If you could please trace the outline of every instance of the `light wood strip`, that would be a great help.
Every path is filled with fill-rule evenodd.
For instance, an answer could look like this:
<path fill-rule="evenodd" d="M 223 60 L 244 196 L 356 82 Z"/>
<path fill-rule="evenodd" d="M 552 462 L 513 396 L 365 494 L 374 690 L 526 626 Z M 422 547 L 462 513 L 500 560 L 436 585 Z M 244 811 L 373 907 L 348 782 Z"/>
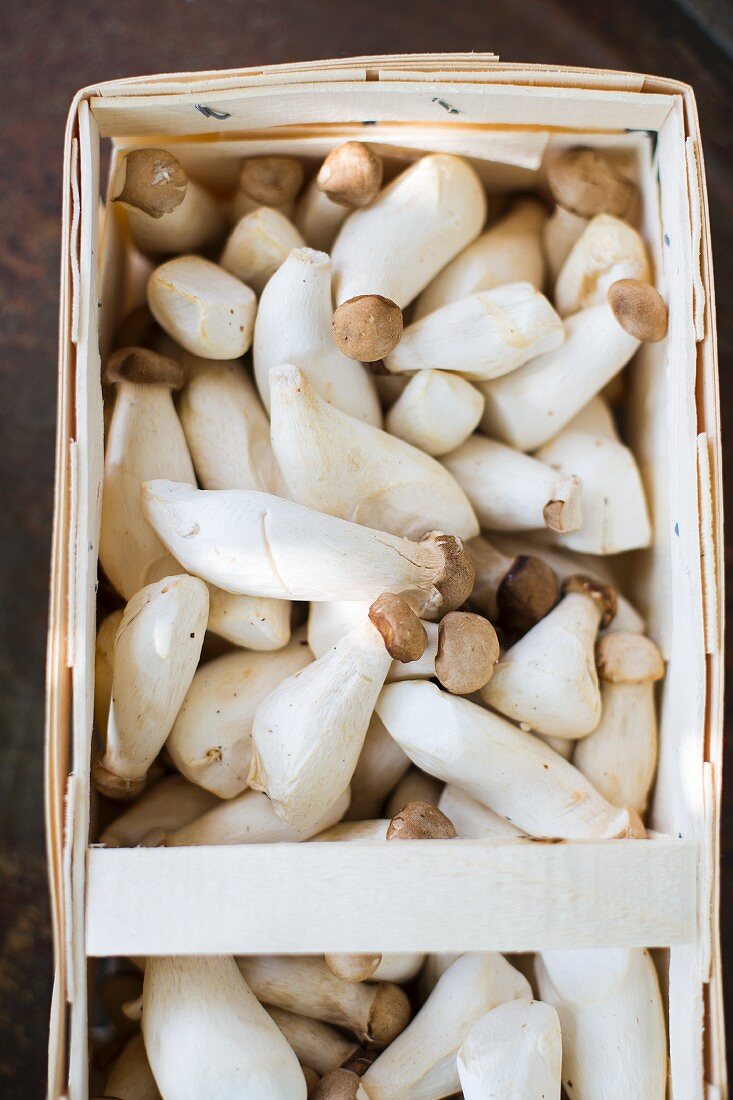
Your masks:
<path fill-rule="evenodd" d="M 389 951 L 515 951 L 566 946 L 665 946 L 692 941 L 696 926 L 696 845 L 663 838 L 645 841 L 562 842 L 499 841 L 293 844 L 160 849 L 88 849 L 87 953 L 92 956 L 123 954 L 298 953 Z"/>

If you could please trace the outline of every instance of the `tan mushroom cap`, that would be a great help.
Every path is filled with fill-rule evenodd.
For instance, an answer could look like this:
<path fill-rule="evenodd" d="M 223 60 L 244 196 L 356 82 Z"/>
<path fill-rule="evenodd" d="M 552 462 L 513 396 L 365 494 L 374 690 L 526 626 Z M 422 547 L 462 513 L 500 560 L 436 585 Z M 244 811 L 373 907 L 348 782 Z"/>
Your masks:
<path fill-rule="evenodd" d="M 101 758 L 97 755 L 93 760 L 91 769 L 92 779 L 98 792 L 108 798 L 119 801 L 132 799 L 144 789 L 146 782 L 146 776 L 131 779 L 118 776 L 110 772 L 101 762 Z"/>
<path fill-rule="evenodd" d="M 289 157 L 263 156 L 245 160 L 240 171 L 239 189 L 254 201 L 270 206 L 281 206 L 293 200 L 302 187 L 304 179 L 304 171 L 299 161 Z"/>
<path fill-rule="evenodd" d="M 601 679 L 613 683 L 637 684 L 660 680 L 664 675 L 664 661 L 658 648 L 652 640 L 640 634 L 625 632 L 616 632 L 603 636 L 598 640 L 596 648 L 596 658 L 598 673 Z"/>
<path fill-rule="evenodd" d="M 609 288 L 607 298 L 616 319 L 623 329 L 641 342 L 659 342 L 666 336 L 668 325 L 668 312 L 665 302 L 657 290 L 651 285 L 635 279 L 621 279 L 613 283 Z"/>
<path fill-rule="evenodd" d="M 559 595 L 559 582 L 554 570 L 543 560 L 533 555 L 520 554 L 515 557 L 513 562 L 497 588 L 496 599 L 500 623 L 510 633 L 525 633 L 548 613 L 556 603 Z"/>
<path fill-rule="evenodd" d="M 104 373 L 105 382 L 114 384 L 126 382 L 149 385 L 163 385 L 175 390 L 180 389 L 185 382 L 185 373 L 181 365 L 175 360 L 166 357 L 146 348 L 136 347 L 126 347 L 115 350 L 107 361 Z"/>
<path fill-rule="evenodd" d="M 425 536 L 426 539 L 431 539 L 442 549 L 444 556 L 444 567 L 434 584 L 443 597 L 443 611 L 455 610 L 464 604 L 472 592 L 475 580 L 475 567 L 469 551 L 463 541 L 455 536 L 432 532 Z"/>
<path fill-rule="evenodd" d="M 344 355 L 358 361 L 371 363 L 385 358 L 399 344 L 403 330 L 403 318 L 401 309 L 394 301 L 380 295 L 358 295 L 346 301 L 336 308 L 333 315 L 333 334 L 335 342 Z"/>
<path fill-rule="evenodd" d="M 621 175 L 606 159 L 591 149 L 583 148 L 568 151 L 561 156 L 547 169 L 547 181 L 554 199 L 562 208 L 580 217 L 590 218 L 602 213 L 622 217 L 630 206 L 636 190 L 634 184 Z"/>
<path fill-rule="evenodd" d="M 566 577 L 562 583 L 561 590 L 563 595 L 570 593 L 578 593 L 586 595 L 598 603 L 602 611 L 601 627 L 605 628 L 610 624 L 615 616 L 617 607 L 617 596 L 614 588 L 586 575 L 575 574 Z"/>
<path fill-rule="evenodd" d="M 329 1072 L 323 1077 L 313 1095 L 313 1100 L 356 1100 L 361 1086 L 361 1079 L 356 1073 L 346 1069 L 341 1068 Z"/>
<path fill-rule="evenodd" d="M 128 152 L 123 159 L 124 179 L 121 191 L 113 197 L 113 201 L 122 202 L 143 212 L 156 219 L 174 211 L 184 200 L 188 184 L 187 174 L 175 156 L 165 150 L 154 148 L 145 148 Z"/>
<path fill-rule="evenodd" d="M 453 824 L 447 816 L 435 806 L 426 802 L 415 801 L 407 803 L 399 813 L 391 819 L 386 835 L 386 840 L 414 840 L 453 839 L 458 836 Z"/>
<path fill-rule="evenodd" d="M 395 660 L 405 663 L 417 661 L 423 654 L 427 645 L 427 636 L 424 626 L 407 602 L 401 596 L 391 593 L 382 593 L 369 608 L 369 619 L 381 634 L 388 652 Z"/>
<path fill-rule="evenodd" d="M 411 1014 L 411 1006 L 406 994 L 398 985 L 388 982 L 379 982 L 376 993 L 371 1005 L 367 1026 L 367 1040 L 378 1046 L 387 1046 L 408 1024 Z"/>
<path fill-rule="evenodd" d="M 436 675 L 442 686 L 452 693 L 463 695 L 478 691 L 489 682 L 500 655 L 500 645 L 495 629 L 488 619 L 472 612 L 452 611 L 443 617 L 438 626 L 438 644 L 435 666 Z"/>
<path fill-rule="evenodd" d="M 338 954 L 328 953 L 323 957 L 329 970 L 337 977 L 348 982 L 362 982 L 371 978 L 379 966 L 382 959 L 382 954 Z"/>
<path fill-rule="evenodd" d="M 325 159 L 317 175 L 317 186 L 331 201 L 349 208 L 358 208 L 366 206 L 375 198 L 381 187 L 383 175 L 383 161 L 365 142 L 349 141 L 334 149 Z"/>

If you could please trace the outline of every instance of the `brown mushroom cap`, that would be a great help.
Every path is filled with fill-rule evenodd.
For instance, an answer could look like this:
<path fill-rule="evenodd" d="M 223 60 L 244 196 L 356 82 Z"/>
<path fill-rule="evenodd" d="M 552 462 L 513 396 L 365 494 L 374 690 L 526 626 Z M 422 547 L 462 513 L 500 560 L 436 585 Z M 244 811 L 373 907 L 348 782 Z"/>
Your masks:
<path fill-rule="evenodd" d="M 435 662 L 435 672 L 442 686 L 452 693 L 463 695 L 478 691 L 489 682 L 500 655 L 500 645 L 495 629 L 488 619 L 472 612 L 452 611 L 443 617 L 438 627 L 438 647 Z"/>
<path fill-rule="evenodd" d="M 108 383 L 128 382 L 138 384 L 163 385 L 175 390 L 182 388 L 185 378 L 185 372 L 178 362 L 146 348 L 136 347 L 126 347 L 115 350 L 107 361 L 104 373 L 104 380 Z"/>
<path fill-rule="evenodd" d="M 668 324 L 668 314 L 666 304 L 657 290 L 649 284 L 635 279 L 621 279 L 613 283 L 609 288 L 607 298 L 616 319 L 623 329 L 641 342 L 658 342 L 666 336 Z"/>
<path fill-rule="evenodd" d="M 410 1019 L 411 1009 L 409 1000 L 404 992 L 398 985 L 388 982 L 380 982 L 376 988 L 376 993 L 370 1008 L 367 1029 L 367 1040 L 378 1046 L 387 1046 L 407 1025 Z"/>
<path fill-rule="evenodd" d="M 458 836 L 451 820 L 435 806 L 426 802 L 414 801 L 407 803 L 399 813 L 391 819 L 386 835 L 386 840 L 416 840 L 453 839 Z"/>
<path fill-rule="evenodd" d="M 381 962 L 382 954 L 336 954 L 328 953 L 323 957 L 329 970 L 337 977 L 345 981 L 358 983 L 368 980 L 375 973 Z"/>
<path fill-rule="evenodd" d="M 561 156 L 547 169 L 547 181 L 554 199 L 564 209 L 582 218 L 590 218 L 602 213 L 621 217 L 627 212 L 636 191 L 635 185 L 618 173 L 607 160 L 591 149 L 583 148 L 568 151 Z"/>
<path fill-rule="evenodd" d="M 334 149 L 325 159 L 317 175 L 317 187 L 332 201 L 340 205 L 351 208 L 361 208 L 372 202 L 381 188 L 383 173 L 382 159 L 366 144 L 358 141 L 349 141 Z"/>
<path fill-rule="evenodd" d="M 97 755 L 93 760 L 91 771 L 94 784 L 98 792 L 108 798 L 115 800 L 128 800 L 133 798 L 142 791 L 146 783 L 146 776 L 133 779 L 129 779 L 117 776 L 110 772 L 101 762 L 101 758 Z"/>
<path fill-rule="evenodd" d="M 563 595 L 570 593 L 578 593 L 586 595 L 598 603 L 602 611 L 601 627 L 606 628 L 611 622 L 615 616 L 617 607 L 617 596 L 614 588 L 586 575 L 574 574 L 564 578 L 561 589 Z"/>
<path fill-rule="evenodd" d="M 264 156 L 245 160 L 240 171 L 239 189 L 254 201 L 270 206 L 281 206 L 294 199 L 302 187 L 304 179 L 304 172 L 301 164 L 292 157 Z"/>
<path fill-rule="evenodd" d="M 421 659 L 427 644 L 427 636 L 424 626 L 407 602 L 401 596 L 391 593 L 383 593 L 369 608 L 369 619 L 381 634 L 388 652 L 394 659 L 404 663 L 408 663 Z"/>
<path fill-rule="evenodd" d="M 533 555 L 520 554 L 516 556 L 497 588 L 496 599 L 499 618 L 502 626 L 510 633 L 525 633 L 548 613 L 556 603 L 559 595 L 559 582 L 554 570 L 543 560 Z"/>
<path fill-rule="evenodd" d="M 121 190 L 113 197 L 113 201 L 121 202 L 137 209 L 157 219 L 172 212 L 184 201 L 188 183 L 187 174 L 176 157 L 162 149 L 146 148 L 128 152 L 123 159 L 124 180 Z"/>
<path fill-rule="evenodd" d="M 355 1072 L 342 1068 L 331 1071 L 322 1077 L 318 1086 L 313 1095 L 313 1100 L 356 1100 L 361 1087 L 361 1079 Z"/>
<path fill-rule="evenodd" d="M 598 673 L 601 679 L 613 683 L 638 684 L 661 679 L 664 675 L 664 664 L 663 659 L 656 645 L 648 638 L 640 634 L 619 631 L 602 636 L 597 642 L 596 651 L 596 658 Z"/>
<path fill-rule="evenodd" d="M 442 610 L 447 611 L 455 610 L 464 604 L 472 592 L 475 579 L 475 569 L 469 550 L 461 539 L 455 536 L 432 532 L 425 536 L 425 540 L 430 539 L 444 552 L 444 564 L 440 574 L 434 582 L 443 599 Z"/>
<path fill-rule="evenodd" d="M 354 360 L 370 363 L 384 358 L 396 347 L 402 337 L 403 325 L 402 311 L 394 301 L 380 295 L 358 295 L 339 305 L 334 312 L 332 328 L 335 342 L 344 355 Z"/>

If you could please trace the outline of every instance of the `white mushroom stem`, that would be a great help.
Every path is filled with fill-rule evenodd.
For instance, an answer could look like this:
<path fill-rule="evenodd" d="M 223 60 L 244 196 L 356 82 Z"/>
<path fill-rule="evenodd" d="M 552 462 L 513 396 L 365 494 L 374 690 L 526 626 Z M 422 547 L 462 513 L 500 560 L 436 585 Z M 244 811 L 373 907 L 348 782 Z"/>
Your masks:
<path fill-rule="evenodd" d="M 195 255 L 183 255 L 163 264 L 150 275 L 147 291 L 148 304 L 155 318 L 167 334 L 188 351 L 198 356 L 218 360 L 236 359 L 243 355 L 251 345 L 256 311 L 256 296 L 248 286 L 216 264 Z"/>
<path fill-rule="evenodd" d="M 554 286 L 558 276 L 567 258 L 576 242 L 580 238 L 588 223 L 588 219 L 574 214 L 558 205 L 544 225 L 543 230 L 543 245 L 548 271 L 550 285 Z"/>
<path fill-rule="evenodd" d="M 306 1100 L 306 1085 L 297 1058 L 289 1044 L 248 987 L 232 957 L 150 957 L 145 966 L 143 1032 L 148 1058 L 162 1095 L 180 1100 L 199 1100 L 203 1097 L 235 1097 L 250 1100 Z"/>
<path fill-rule="evenodd" d="M 383 361 L 390 373 L 402 374 L 431 369 L 455 372 L 468 379 L 482 381 L 497 378 L 512 372 L 537 356 L 555 350 L 563 343 L 565 336 L 562 322 L 548 300 L 528 282 L 518 282 L 477 293 L 446 305 L 406 328 L 399 344 Z"/>
<path fill-rule="evenodd" d="M 369 724 L 357 765 L 351 780 L 351 801 L 347 815 L 347 820 L 358 821 L 372 818 L 379 814 L 387 796 L 410 766 L 409 758 L 391 737 L 377 715 L 373 714 Z"/>
<path fill-rule="evenodd" d="M 578 771 L 537 738 L 479 706 L 427 683 L 388 684 L 383 690 L 376 708 L 391 735 L 419 767 L 449 783 L 453 783 L 531 836 L 579 838 L 628 836 L 630 829 L 629 813 L 609 804 Z"/>
<path fill-rule="evenodd" d="M 526 282 L 540 290 L 544 282 L 544 260 L 541 239 L 542 228 L 546 218 L 545 207 L 533 198 L 520 198 L 513 205 L 510 212 L 493 225 L 442 269 L 418 298 L 413 317 L 415 321 L 452 302 L 511 283 Z"/>
<path fill-rule="evenodd" d="M 252 733 L 253 758 L 250 774 L 250 786 L 267 793 L 277 814 L 292 828 L 299 831 L 309 829 L 350 782 L 356 767 L 377 698 L 391 664 L 391 659 L 380 631 L 367 619 L 337 643 L 335 647 L 307 668 L 285 680 L 263 700 L 257 712 Z"/>
<path fill-rule="evenodd" d="M 486 218 L 486 197 L 479 177 L 467 161 L 448 154 L 431 154 L 423 157 L 393 180 L 368 207 L 353 212 L 343 225 L 333 246 L 334 296 L 339 305 L 359 295 L 382 295 L 403 309 L 424 289 L 437 273 L 478 235 Z"/>
<path fill-rule="evenodd" d="M 364 1075 L 363 1083 L 370 1100 L 439 1100 L 460 1089 L 456 1055 L 473 1024 L 488 1011 L 497 1005 L 518 997 L 531 998 L 531 990 L 526 979 L 498 953 L 487 953 L 461 956 L 442 975 L 424 1005 L 402 1034 L 378 1058 Z"/>
<path fill-rule="evenodd" d="M 563 431 L 567 432 L 574 431 L 585 432 L 614 441 L 619 441 L 619 436 L 613 414 L 607 400 L 600 394 L 588 402 L 565 427 Z"/>
<path fill-rule="evenodd" d="M 153 830 L 172 832 L 188 824 L 218 804 L 215 796 L 178 775 L 172 775 L 164 778 L 147 790 L 117 817 L 104 831 L 99 838 L 99 842 L 107 847 L 135 847 Z"/>
<path fill-rule="evenodd" d="M 240 219 L 229 234 L 219 262 L 223 268 L 244 282 L 260 295 L 269 280 L 285 260 L 292 248 L 304 247 L 305 241 L 290 220 L 282 213 L 275 209 L 260 207 Z"/>
<path fill-rule="evenodd" d="M 600 214 L 590 220 L 568 255 L 559 273 L 555 286 L 554 297 L 558 313 L 563 317 L 605 302 L 609 287 L 619 279 L 634 279 L 649 283 L 651 273 L 645 245 L 638 232 L 624 221 L 606 214 Z"/>
<path fill-rule="evenodd" d="M 210 603 L 207 629 L 235 645 L 255 650 L 267 651 L 278 650 L 287 644 L 291 635 L 291 601 L 233 594 L 209 585 Z"/>
<path fill-rule="evenodd" d="M 585 736 L 594 729 L 601 717 L 601 700 L 595 661 L 595 640 L 603 618 L 610 618 L 614 607 L 612 590 L 591 581 L 575 583 L 574 577 L 564 583 L 572 586 L 557 606 L 502 655 L 489 682 L 481 693 L 483 701 L 515 721 L 546 735 L 574 739 Z"/>
<path fill-rule="evenodd" d="M 404 537 L 419 538 L 429 530 L 441 529 L 467 539 L 478 533 L 478 523 L 465 494 L 439 461 L 374 426 L 362 422 L 327 403 L 316 391 L 304 371 L 292 366 L 281 366 L 270 369 L 271 437 L 274 454 L 292 499 L 315 510 Z"/>
<path fill-rule="evenodd" d="M 559 348 L 538 357 L 511 374 L 479 385 L 486 402 L 481 427 L 490 435 L 523 451 L 535 450 L 562 429 L 629 361 L 639 346 L 639 340 L 623 329 L 616 319 L 610 305 L 605 303 L 582 310 L 565 320 L 566 341 Z"/>
<path fill-rule="evenodd" d="M 561 1084 L 562 1042 L 559 1018 L 554 1008 L 542 1002 L 526 1000 L 514 1000 L 498 1006 L 479 1019 L 470 1029 L 458 1053 L 457 1067 L 464 1100 L 528 1100 L 534 1098 L 545 1100 L 560 1100 Z"/>
<path fill-rule="evenodd" d="M 106 441 L 100 536 L 100 563 L 109 580 L 125 599 L 129 599 L 147 583 L 176 571 L 176 564 L 146 519 L 140 504 L 140 486 L 143 481 L 159 477 L 195 483 L 195 476 L 183 431 L 172 401 L 171 388 L 180 386 L 184 374 L 177 363 L 142 349 L 122 349 L 111 357 L 106 370 L 106 380 L 116 382 L 117 393 Z M 142 379 L 157 378 L 155 382 Z"/>
<path fill-rule="evenodd" d="M 368 603 L 360 601 L 311 602 L 308 621 L 308 644 L 317 658 L 322 656 L 331 648 L 368 613 Z M 422 622 L 428 639 L 423 655 L 418 660 L 407 663 L 393 660 L 386 681 L 408 679 L 431 679 L 435 674 L 435 660 L 438 644 L 438 623 Z"/>
<path fill-rule="evenodd" d="M 484 805 L 452 783 L 447 783 L 443 789 L 437 806 L 452 821 L 459 836 L 464 839 L 510 838 L 524 835 L 522 830 Z"/>
<path fill-rule="evenodd" d="M 234 226 L 240 222 L 242 218 L 249 214 L 254 213 L 264 208 L 275 212 L 288 219 L 292 220 L 296 209 L 296 204 L 294 200 L 275 204 L 265 204 L 247 195 L 244 191 L 238 190 L 233 197 L 229 210 L 229 219 L 230 225 Z"/>
<path fill-rule="evenodd" d="M 461 956 L 456 953 L 432 953 L 427 955 L 419 976 L 418 989 L 420 1000 L 425 1001 L 445 971 Z"/>
<path fill-rule="evenodd" d="M 167 741 L 167 749 L 174 764 L 186 778 L 222 798 L 232 798 L 247 788 L 252 756 L 252 730 L 257 710 L 261 702 L 277 685 L 310 663 L 311 655 L 301 631 L 297 631 L 290 644 L 274 652 L 239 651 L 225 654 L 201 666 L 194 675 Z"/>
<path fill-rule="evenodd" d="M 360 1041 L 380 1046 L 388 1045 L 403 1029 L 409 1020 L 410 1008 L 408 998 L 399 987 L 390 983 L 349 983 L 335 977 L 320 958 L 271 956 L 239 957 L 237 962 L 246 980 L 260 1001 L 343 1028 L 353 1033 Z"/>
<path fill-rule="evenodd" d="M 98 628 L 95 647 L 94 702 L 94 721 L 97 732 L 102 736 L 106 735 L 108 718 L 112 692 L 112 684 L 115 638 L 123 616 L 123 608 L 107 615 Z"/>
<path fill-rule="evenodd" d="M 402 984 L 410 981 L 417 975 L 423 964 L 426 955 L 419 953 L 394 953 L 381 955 L 381 960 L 373 975 L 374 980 L 383 980 Z"/>
<path fill-rule="evenodd" d="M 490 530 L 520 530 L 544 528 L 563 533 L 578 529 L 582 522 L 580 482 L 572 475 L 559 475 L 548 465 L 494 440 L 475 434 L 455 451 L 443 457 L 442 461 L 468 495 L 482 526 Z"/>
<path fill-rule="evenodd" d="M 153 830 L 144 840 L 145 846 L 158 846 L 171 847 L 201 845 L 256 844 L 285 842 L 295 843 L 307 840 L 340 821 L 348 806 L 350 793 L 347 787 L 307 830 L 296 831 L 287 825 L 275 812 L 270 801 L 264 794 L 249 789 L 237 797 L 218 804 L 188 824 L 174 831 Z"/>
<path fill-rule="evenodd" d="M 508 633 L 524 632 L 546 615 L 556 602 L 559 594 L 558 580 L 552 568 L 538 555 L 527 553 L 506 554 L 480 535 L 469 542 L 476 577 L 469 604 L 481 611 L 492 621 L 499 621 Z"/>
<path fill-rule="evenodd" d="M 443 455 L 461 445 L 477 427 L 483 412 L 483 397 L 471 383 L 458 375 L 441 370 L 426 369 L 418 372 L 410 379 L 402 393 L 390 408 L 384 424 L 390 433 L 430 455 Z"/>
<path fill-rule="evenodd" d="M 112 797 L 128 797 L 141 789 L 150 766 L 164 744 L 193 677 L 201 652 L 208 613 L 208 592 L 204 583 L 196 577 L 181 575 L 167 578 L 141 589 L 127 604 L 115 641 L 111 702 L 104 753 L 95 761 L 94 776 L 98 789 Z"/>
<path fill-rule="evenodd" d="M 555 752 L 567 760 L 572 760 L 576 742 L 571 740 L 559 737 L 554 737 L 537 733 L 536 736 L 542 740 Z"/>
<path fill-rule="evenodd" d="M 372 600 L 385 591 L 403 593 L 423 614 L 434 614 L 463 604 L 473 583 L 473 567 L 460 539 L 434 534 L 418 543 L 332 517 L 268 494 L 252 491 L 201 491 L 184 484 L 154 480 L 143 487 L 144 513 L 168 548 L 186 568 L 226 591 L 284 599 L 311 600 Z"/>
<path fill-rule="evenodd" d="M 663 677 L 664 669 L 662 657 L 654 643 L 638 634 L 615 633 L 601 638 L 597 647 L 597 662 L 601 682 L 602 714 L 600 722 L 590 734 L 576 745 L 573 763 L 596 787 L 610 801 L 620 805 L 629 805 L 641 815 L 646 810 L 648 794 L 655 775 L 657 756 L 657 725 L 653 683 Z"/>
<path fill-rule="evenodd" d="M 562 1030 L 562 1082 L 570 1095 L 595 1100 L 626 1100 L 630 1097 L 661 1100 L 667 1095 L 667 1057 L 664 1010 L 656 971 L 648 950 L 592 949 L 543 951 L 535 961 L 540 996 L 557 1010 Z"/>
<path fill-rule="evenodd" d="M 237 361 L 226 362 L 205 359 L 184 353 L 182 358 L 187 374 L 187 380 L 179 399 L 178 410 L 199 483 L 205 489 L 254 489 L 277 493 L 279 486 L 279 476 L 270 444 L 268 420 L 254 387 L 241 363 Z"/>
<path fill-rule="evenodd" d="M 117 1100 L 162 1100 L 146 1054 L 143 1036 L 138 1033 L 131 1037 L 116 1060 L 107 1078 L 104 1090 L 104 1097 L 113 1097 Z"/>
<path fill-rule="evenodd" d="M 315 175 L 306 186 L 300 198 L 295 216 L 295 224 L 309 247 L 329 253 L 342 225 L 351 212 L 349 208 L 334 202 L 318 187 Z"/>
<path fill-rule="evenodd" d="M 443 787 L 442 781 L 434 776 L 428 774 L 413 766 L 399 782 L 390 796 L 384 808 L 384 813 L 391 819 L 401 812 L 403 808 L 411 802 L 422 802 L 437 805 L 439 801 Z"/>
<path fill-rule="evenodd" d="M 334 343 L 332 331 L 331 261 L 325 253 L 304 248 L 293 250 L 268 283 L 261 296 L 255 329 L 253 355 L 257 385 L 265 407 L 270 409 L 269 370 L 287 363 L 301 368 L 319 394 L 332 405 L 354 417 L 375 425 L 381 424 L 381 411 L 373 380 L 365 367 L 344 355 Z"/>
<path fill-rule="evenodd" d="M 180 162 L 167 150 L 148 148 L 132 151 L 119 158 L 112 187 L 112 200 L 126 207 L 128 223 L 135 245 L 144 253 L 155 254 L 196 251 L 216 241 L 224 232 L 224 217 L 217 201 L 204 187 L 188 177 Z"/>
<path fill-rule="evenodd" d="M 597 557 L 575 554 L 558 547 L 535 543 L 530 536 L 518 536 L 506 533 L 492 535 L 492 540 L 498 549 L 508 555 L 536 555 L 556 573 L 560 580 L 580 572 L 603 583 L 615 585 L 608 563 Z M 644 619 L 625 597 L 617 592 L 617 611 L 612 621 L 604 629 L 604 634 L 619 631 L 643 634 L 645 627 Z M 481 559 L 479 554 L 474 552 L 476 540 L 471 540 L 469 548 L 476 563 L 477 579 L 481 574 Z"/>
<path fill-rule="evenodd" d="M 583 523 L 580 529 L 557 534 L 559 541 L 568 548 L 598 555 L 614 554 L 650 546 L 652 531 L 640 472 L 632 452 L 620 442 L 603 436 L 568 428 L 560 433 L 536 453 L 536 458 L 566 477 L 571 472 L 581 480 L 582 488 Z"/>
<path fill-rule="evenodd" d="M 342 1066 L 358 1053 L 360 1044 L 329 1025 L 303 1015 L 296 1014 L 285 1009 L 265 1004 L 265 1009 L 280 1029 L 302 1064 L 310 1066 L 319 1074 L 325 1074 Z"/>

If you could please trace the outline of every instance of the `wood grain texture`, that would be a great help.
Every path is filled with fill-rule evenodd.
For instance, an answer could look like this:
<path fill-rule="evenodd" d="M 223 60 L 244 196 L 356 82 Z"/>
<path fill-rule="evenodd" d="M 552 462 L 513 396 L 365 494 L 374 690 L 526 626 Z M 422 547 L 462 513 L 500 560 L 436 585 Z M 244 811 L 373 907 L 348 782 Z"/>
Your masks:
<path fill-rule="evenodd" d="M 541 941 L 545 947 L 594 946 L 662 946 L 686 944 L 695 937 L 695 844 L 664 837 L 649 841 L 539 842 L 521 839 L 382 843 L 278 844 L 276 867 L 268 845 L 142 849 L 90 849 L 87 856 L 87 953 L 92 956 L 236 952 L 247 942 L 250 953 L 285 953 L 296 938 L 305 953 L 384 951 L 388 953 L 497 950 L 526 951 Z M 332 899 L 324 911 L 323 896 Z"/>
<path fill-rule="evenodd" d="M 37 0 L 31 5 L 4 5 L 0 20 L 4 75 L 1 90 L 0 134 L 5 156 L 0 181 L 0 397 L 6 411 L 3 436 L 6 465 L 0 513 L 0 847 L 8 872 L 0 891 L 41 924 L 47 907 L 40 862 L 44 848 L 42 810 L 42 737 L 55 393 L 61 159 L 64 119 L 72 93 L 83 84 L 134 74 L 241 66 L 348 54 L 466 49 L 495 50 L 507 61 L 550 62 L 652 72 L 687 80 L 695 86 L 701 116 L 719 288 L 727 287 L 733 272 L 733 208 L 728 108 L 733 67 L 725 33 L 716 41 L 714 27 L 728 7 L 726 0 L 684 0 L 685 11 L 661 0 L 623 0 L 611 7 L 603 0 L 533 0 L 530 17 L 518 19 L 513 0 L 455 0 L 449 5 L 433 0 L 411 0 L 358 7 L 333 0 L 313 0 L 306 13 L 292 0 L 256 0 L 245 6 L 236 0 L 165 0 L 153 7 L 142 0 L 120 0 L 114 5 L 98 0 Z M 9 1028 L 0 1028 L 0 1090 L 8 1099 L 43 1095 L 51 976 L 49 951 L 9 935 L 3 919 L 0 968 L 16 972 L 17 980 L 0 987 L 0 1019 L 22 1020 L 23 1042 Z M 733 780 L 728 781 L 723 826 L 723 935 L 727 958 L 733 959 Z M 733 316 L 720 293 L 719 328 L 723 415 L 733 407 Z M 728 483 L 733 487 L 733 448 L 725 458 Z"/>

